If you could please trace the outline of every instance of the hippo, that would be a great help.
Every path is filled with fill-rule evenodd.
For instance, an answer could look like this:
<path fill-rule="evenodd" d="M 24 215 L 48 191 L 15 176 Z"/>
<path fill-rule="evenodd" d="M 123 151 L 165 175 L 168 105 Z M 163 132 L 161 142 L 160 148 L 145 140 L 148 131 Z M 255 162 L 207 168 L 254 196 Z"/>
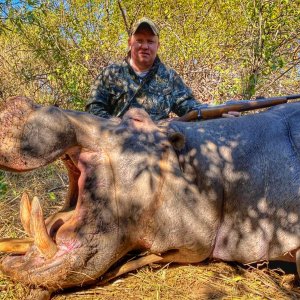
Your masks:
<path fill-rule="evenodd" d="M 1 270 L 14 280 L 42 289 L 48 293 L 43 299 L 49 299 L 52 291 L 93 283 L 98 280 L 131 251 L 157 256 L 160 262 L 197 263 L 209 258 L 247 263 L 269 260 L 281 260 L 295 263 L 300 274 L 300 103 L 290 103 L 277 106 L 264 112 L 233 118 L 225 118 L 196 122 L 165 121 L 155 124 L 142 109 L 130 109 L 121 120 L 100 118 L 84 112 L 65 110 L 52 106 L 41 106 L 25 97 L 11 97 L 2 103 L 0 110 L 0 169 L 18 172 L 26 172 L 46 165 L 58 159 L 63 161 L 68 171 L 69 179 L 69 190 L 64 204 L 60 211 L 44 219 L 41 205 L 37 196 L 31 200 L 25 193 L 21 200 L 21 221 L 29 237 L 19 241 L 7 239 L 0 240 L 0 251 L 12 253 L 1 261 Z"/>

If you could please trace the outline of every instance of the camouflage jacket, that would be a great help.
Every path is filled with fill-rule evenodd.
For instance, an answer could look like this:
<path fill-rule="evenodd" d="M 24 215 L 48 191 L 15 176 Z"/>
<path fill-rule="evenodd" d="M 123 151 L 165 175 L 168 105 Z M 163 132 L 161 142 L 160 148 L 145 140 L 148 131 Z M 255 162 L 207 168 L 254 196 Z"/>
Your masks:
<path fill-rule="evenodd" d="M 190 111 L 198 108 L 203 105 L 196 101 L 191 91 L 185 84 L 179 75 L 172 69 L 167 68 L 157 57 L 152 67 L 144 78 L 139 77 L 128 63 L 126 58 L 122 64 L 113 64 L 103 69 L 92 87 L 91 96 L 85 110 L 100 117 L 109 118 L 113 116 L 121 117 L 131 107 L 136 107 L 145 109 L 153 120 L 159 120 L 168 118 L 170 112 L 174 112 L 176 115 L 181 116 Z"/>

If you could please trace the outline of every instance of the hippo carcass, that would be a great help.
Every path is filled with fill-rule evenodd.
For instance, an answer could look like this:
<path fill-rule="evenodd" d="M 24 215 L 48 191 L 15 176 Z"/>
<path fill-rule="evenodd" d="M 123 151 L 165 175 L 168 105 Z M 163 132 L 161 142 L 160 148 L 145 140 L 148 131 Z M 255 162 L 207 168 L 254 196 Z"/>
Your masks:
<path fill-rule="evenodd" d="M 56 107 L 42 107 L 23 97 L 15 97 L 4 102 L 0 111 L 0 169 L 21 172 L 41 167 L 59 158 L 63 160 L 69 172 L 69 194 L 61 211 L 43 220 L 39 201 L 36 197 L 31 203 L 27 197 L 22 198 L 22 223 L 34 242 L 24 245 L 25 253 L 6 257 L 1 264 L 1 270 L 15 280 L 53 290 L 93 282 L 129 251 L 139 250 L 161 255 L 164 262 L 199 262 L 207 258 L 214 258 L 245 263 L 264 260 L 283 260 L 295 262 L 300 273 L 300 103 L 292 103 L 278 106 L 266 112 L 232 119 L 220 119 L 194 123 L 170 122 L 159 127 L 153 123 L 145 112 L 136 109 L 128 112 L 121 122 L 99 118 L 86 113 L 63 110 Z M 2 249 L 9 249 L 8 242 L 2 241 Z"/>

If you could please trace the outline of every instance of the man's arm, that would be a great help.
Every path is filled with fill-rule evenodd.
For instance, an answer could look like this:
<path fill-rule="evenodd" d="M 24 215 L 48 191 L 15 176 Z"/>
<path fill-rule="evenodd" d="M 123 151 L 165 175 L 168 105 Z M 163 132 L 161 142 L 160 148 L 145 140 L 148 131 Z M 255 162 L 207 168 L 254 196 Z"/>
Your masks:
<path fill-rule="evenodd" d="M 108 69 L 104 69 L 99 75 L 96 80 L 91 89 L 91 95 L 87 105 L 86 106 L 85 110 L 90 113 L 100 117 L 106 118 L 110 118 L 112 117 L 110 113 L 111 109 L 110 108 L 110 96 L 107 77 L 108 73 Z"/>
<path fill-rule="evenodd" d="M 175 100 L 174 107 L 173 105 L 172 110 L 177 116 L 182 116 L 190 111 L 195 110 L 197 110 L 209 106 L 205 104 L 202 104 L 194 98 L 193 94 L 190 88 L 185 84 L 180 76 L 174 71 L 173 90 L 172 95 Z"/>

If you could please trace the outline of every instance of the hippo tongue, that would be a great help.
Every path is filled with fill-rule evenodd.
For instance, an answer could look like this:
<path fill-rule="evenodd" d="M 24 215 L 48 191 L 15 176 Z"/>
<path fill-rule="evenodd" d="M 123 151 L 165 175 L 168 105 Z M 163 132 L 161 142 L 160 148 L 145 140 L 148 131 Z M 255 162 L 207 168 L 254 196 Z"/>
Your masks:
<path fill-rule="evenodd" d="M 48 233 L 46 227 L 41 206 L 39 201 L 37 197 L 34 197 L 31 204 L 28 196 L 25 192 L 22 196 L 20 210 L 21 221 L 26 232 L 34 238 L 20 239 L 4 239 L 0 240 L 0 252 L 16 253 L 21 254 L 26 253 L 30 246 L 34 243 L 44 257 L 51 258 L 56 254 L 57 250 L 57 246 L 51 238 Z"/>

